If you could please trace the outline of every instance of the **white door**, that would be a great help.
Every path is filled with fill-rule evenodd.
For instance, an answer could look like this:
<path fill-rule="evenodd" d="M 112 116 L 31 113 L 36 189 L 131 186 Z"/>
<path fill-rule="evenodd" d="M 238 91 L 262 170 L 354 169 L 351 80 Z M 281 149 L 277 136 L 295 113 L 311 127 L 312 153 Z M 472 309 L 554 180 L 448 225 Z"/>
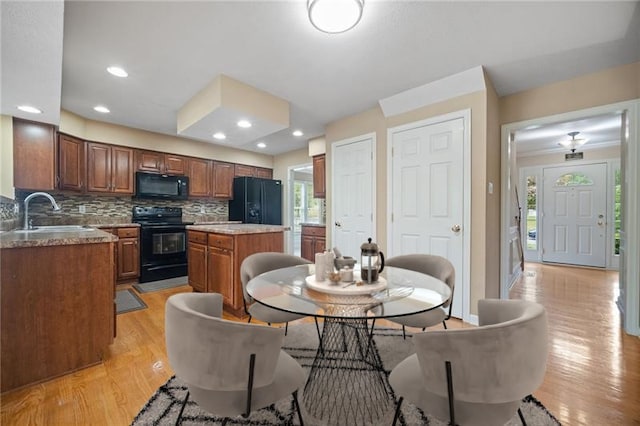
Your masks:
<path fill-rule="evenodd" d="M 606 163 L 596 164 L 543 168 L 543 178 L 544 184 L 542 234 L 543 261 L 588 266 L 605 267 L 606 221 L 607 214 L 606 193 Z"/>
<path fill-rule="evenodd" d="M 375 183 L 374 174 L 373 148 L 374 143 L 372 134 L 362 137 L 346 140 L 333 144 L 332 159 L 332 204 L 333 232 L 332 237 L 333 247 L 338 247 L 344 256 L 350 256 L 356 258 L 359 264 L 360 247 L 370 236 L 375 242 L 374 213 L 375 200 L 373 196 Z"/>
<path fill-rule="evenodd" d="M 393 255 L 420 253 L 439 255 L 451 260 L 456 272 L 456 289 L 454 297 L 452 314 L 460 318 L 463 314 L 463 272 L 464 249 L 463 245 L 464 203 L 464 164 L 463 160 L 464 148 L 464 119 L 458 118 L 452 120 L 436 123 L 393 133 L 392 146 L 392 211 L 393 231 L 391 236 Z"/>

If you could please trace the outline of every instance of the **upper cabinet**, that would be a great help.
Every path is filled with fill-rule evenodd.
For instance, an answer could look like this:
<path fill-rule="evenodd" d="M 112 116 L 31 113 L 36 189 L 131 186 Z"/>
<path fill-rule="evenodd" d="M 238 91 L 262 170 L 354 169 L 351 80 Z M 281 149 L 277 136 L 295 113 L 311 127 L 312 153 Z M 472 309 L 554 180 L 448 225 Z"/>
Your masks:
<path fill-rule="evenodd" d="M 14 187 L 27 190 L 53 190 L 56 186 L 56 146 L 55 129 L 52 125 L 13 118 L 13 135 Z"/>
<path fill-rule="evenodd" d="M 177 155 L 152 151 L 136 150 L 136 170 L 142 171 L 180 175 L 186 175 L 188 172 L 188 164 L 189 160 L 185 157 Z"/>
<path fill-rule="evenodd" d="M 90 142 L 86 144 L 87 154 L 87 192 L 94 192 L 128 194 L 133 194 L 134 189 L 133 176 L 133 150 L 128 148 L 104 144 Z"/>
<path fill-rule="evenodd" d="M 325 163 L 325 154 L 313 156 L 313 180 L 314 198 L 326 198 L 326 186 Z"/>
<path fill-rule="evenodd" d="M 212 163 L 210 160 L 191 158 L 189 161 L 189 197 L 198 198 L 208 198 L 212 196 Z"/>
<path fill-rule="evenodd" d="M 273 170 L 271 169 L 239 164 L 235 164 L 235 172 L 234 177 L 240 177 L 245 176 L 272 179 L 273 175 Z"/>
<path fill-rule="evenodd" d="M 58 169 L 59 181 L 58 186 L 60 190 L 79 191 L 83 191 L 86 179 L 85 168 L 85 143 L 81 140 L 65 134 L 58 134 Z"/>
<path fill-rule="evenodd" d="M 233 180 L 235 176 L 235 165 L 232 163 L 213 161 L 213 198 L 220 198 L 233 199 Z"/>

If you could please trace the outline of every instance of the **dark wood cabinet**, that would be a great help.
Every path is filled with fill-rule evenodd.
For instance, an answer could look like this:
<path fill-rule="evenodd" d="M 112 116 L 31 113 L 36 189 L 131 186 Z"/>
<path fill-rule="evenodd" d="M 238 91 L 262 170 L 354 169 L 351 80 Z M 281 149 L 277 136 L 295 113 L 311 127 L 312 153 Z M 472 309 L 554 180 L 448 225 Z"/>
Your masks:
<path fill-rule="evenodd" d="M 268 179 L 273 179 L 273 170 L 271 169 L 266 168 L 256 167 L 256 177 Z"/>
<path fill-rule="evenodd" d="M 136 150 L 136 171 L 143 171 L 179 175 L 186 175 L 188 172 L 188 165 L 189 159 L 179 155 L 172 154 L 153 151 L 140 150 Z"/>
<path fill-rule="evenodd" d="M 314 198 L 326 198 L 326 186 L 325 163 L 325 154 L 313 156 L 313 180 Z"/>
<path fill-rule="evenodd" d="M 116 228 L 114 234 L 119 237 L 117 244 L 116 256 L 117 270 L 117 278 L 120 282 L 122 280 L 137 279 L 140 274 L 140 262 L 139 239 L 139 227 L 131 227 L 129 228 Z"/>
<path fill-rule="evenodd" d="M 212 166 L 210 160 L 191 158 L 189 161 L 189 196 L 194 198 L 211 197 L 212 195 Z"/>
<path fill-rule="evenodd" d="M 56 144 L 55 129 L 52 125 L 24 120 L 13 117 L 13 186 L 20 189 L 31 190 L 54 190 L 56 186 Z"/>
<path fill-rule="evenodd" d="M 85 142 L 77 138 L 64 134 L 58 134 L 58 171 L 59 181 L 58 186 L 60 190 L 77 191 L 83 191 L 86 178 L 85 166 L 86 162 L 85 155 Z"/>
<path fill-rule="evenodd" d="M 193 290 L 197 292 L 207 292 L 207 269 L 208 257 L 207 234 L 203 232 L 193 231 L 188 231 L 188 281 Z"/>
<path fill-rule="evenodd" d="M 207 288 L 209 292 L 216 292 L 222 294 L 224 303 L 231 306 L 235 306 L 234 283 L 234 239 L 232 236 L 217 234 L 208 234 L 208 253 Z"/>
<path fill-rule="evenodd" d="M 229 199 L 233 198 L 233 180 L 235 176 L 235 165 L 232 163 L 213 161 L 213 198 L 224 198 Z"/>
<path fill-rule="evenodd" d="M 90 192 L 133 194 L 134 187 L 133 178 L 133 150 L 128 148 L 91 142 L 86 143 L 87 157 L 87 191 Z"/>
<path fill-rule="evenodd" d="M 323 252 L 326 248 L 326 231 L 324 226 L 314 226 L 302 225 L 301 236 L 301 257 L 302 257 L 313 262 L 315 261 L 315 254 Z"/>

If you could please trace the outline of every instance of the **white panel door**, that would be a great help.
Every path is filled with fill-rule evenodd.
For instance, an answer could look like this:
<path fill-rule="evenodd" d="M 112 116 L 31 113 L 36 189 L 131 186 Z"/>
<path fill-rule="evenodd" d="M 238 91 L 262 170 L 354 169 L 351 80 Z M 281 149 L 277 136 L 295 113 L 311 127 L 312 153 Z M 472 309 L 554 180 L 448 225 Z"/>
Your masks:
<path fill-rule="evenodd" d="M 370 236 L 375 241 L 373 216 L 374 204 L 373 194 L 375 182 L 373 175 L 373 137 L 363 137 L 336 143 L 333 145 L 332 166 L 333 246 L 338 247 L 344 256 L 350 256 L 356 258 L 359 264 L 360 247 Z"/>
<path fill-rule="evenodd" d="M 543 219 L 542 223 L 543 261 L 587 266 L 604 267 L 606 260 L 605 256 L 607 204 L 606 189 L 606 163 L 543 168 L 544 189 L 543 200 Z"/>
<path fill-rule="evenodd" d="M 393 133 L 392 192 L 392 215 L 393 225 L 392 246 L 394 255 L 421 253 L 439 255 L 451 260 L 456 272 L 456 291 L 454 291 L 453 316 L 462 317 L 462 278 L 464 251 L 463 247 L 462 228 L 464 216 L 463 188 L 464 120 L 461 118 Z"/>

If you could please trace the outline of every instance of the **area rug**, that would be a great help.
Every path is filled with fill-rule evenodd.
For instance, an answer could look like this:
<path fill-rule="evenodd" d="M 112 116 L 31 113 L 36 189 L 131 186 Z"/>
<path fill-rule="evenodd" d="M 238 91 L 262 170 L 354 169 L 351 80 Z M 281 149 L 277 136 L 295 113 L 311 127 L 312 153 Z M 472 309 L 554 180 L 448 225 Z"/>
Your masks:
<path fill-rule="evenodd" d="M 149 425 L 174 425 L 188 389 L 180 379 L 172 377 L 156 391 L 134 419 L 132 425 L 136 426 Z M 392 368 L 414 351 L 410 336 L 404 341 L 400 330 L 376 327 L 376 333 L 374 339 L 374 350 L 378 351 L 383 361 L 384 369 L 382 375 L 386 379 Z M 314 324 L 290 325 L 283 348 L 289 353 L 308 371 L 313 361 L 318 342 Z M 298 419 L 293 407 L 292 397 L 288 397 L 269 407 L 253 412 L 247 419 L 240 416 L 227 419 L 227 425 L 299 425 Z M 559 422 L 542 404 L 533 397 L 526 397 L 521 404 L 521 409 L 528 424 L 539 426 L 559 426 Z M 225 419 L 211 414 L 202 410 L 190 399 L 184 410 L 181 424 L 185 426 L 194 425 L 221 425 Z M 445 426 L 447 423 L 435 419 L 406 401 L 402 407 L 402 416 L 398 424 L 415 426 L 422 425 Z M 303 405 L 302 412 L 305 425 L 329 425 L 307 416 Z M 393 417 L 393 409 L 385 418 L 380 421 L 379 425 L 390 425 Z M 516 413 L 506 426 L 519 426 L 521 423 Z"/>
<path fill-rule="evenodd" d="M 188 283 L 188 276 L 180 276 L 182 277 L 169 278 L 169 279 L 154 281 L 143 283 L 138 283 L 132 285 L 139 293 L 145 293 L 157 291 L 187 285 Z"/>
<path fill-rule="evenodd" d="M 146 309 L 147 305 L 130 289 L 123 290 L 117 290 L 115 299 L 116 307 L 116 314 L 120 314 L 137 310 Z"/>

